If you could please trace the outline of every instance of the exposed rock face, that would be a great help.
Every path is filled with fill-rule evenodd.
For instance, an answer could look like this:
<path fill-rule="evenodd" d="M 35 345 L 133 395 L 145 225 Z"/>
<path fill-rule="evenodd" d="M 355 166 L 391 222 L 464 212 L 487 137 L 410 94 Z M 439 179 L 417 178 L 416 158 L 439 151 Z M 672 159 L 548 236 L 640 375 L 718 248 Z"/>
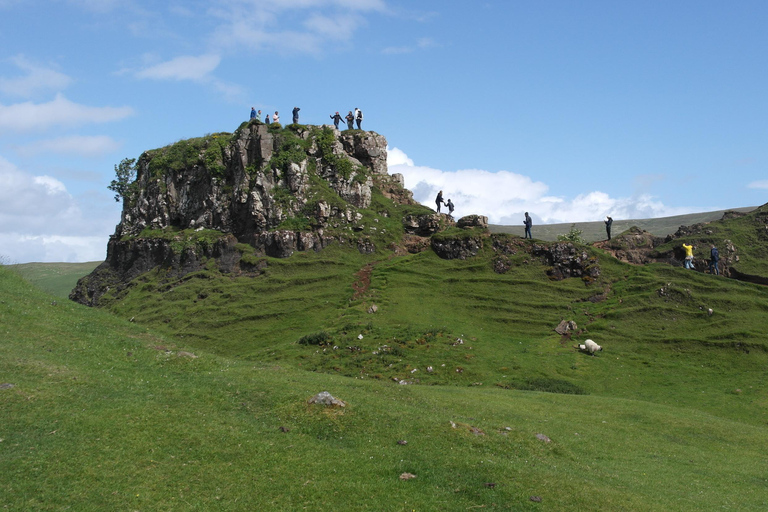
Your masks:
<path fill-rule="evenodd" d="M 96 305 L 102 295 L 111 289 L 122 290 L 134 278 L 159 266 L 166 268 L 168 277 L 178 277 L 202 269 L 212 257 L 221 272 L 252 272 L 257 269 L 250 261 L 257 256 L 287 257 L 297 251 L 320 250 L 331 243 L 348 244 L 364 254 L 376 252 L 376 245 L 360 224 L 363 216 L 359 210 L 370 208 L 374 187 L 399 204 L 414 205 L 412 194 L 403 188 L 402 175 L 387 175 L 387 140 L 376 133 L 356 130 L 341 132 L 330 126 L 283 129 L 279 126 L 251 122 L 242 124 L 234 134 L 218 134 L 183 141 L 142 154 L 136 165 L 136 180 L 124 196 L 121 220 L 109 242 L 106 261 L 90 275 L 82 278 L 69 298 L 88 305 Z M 428 220 L 416 221 L 417 230 L 433 233 L 441 225 Z M 192 241 L 188 233 L 213 231 L 215 240 Z M 253 249 L 249 258 L 241 264 L 243 244 Z"/>
<path fill-rule="evenodd" d="M 559 280 L 569 277 L 579 277 L 591 279 L 596 279 L 600 274 L 600 269 L 596 257 L 590 257 L 587 252 L 577 249 L 571 242 L 560 242 L 549 245 L 534 244 L 533 249 L 533 255 L 544 257 L 551 268 L 547 273 L 552 279 Z"/>
<path fill-rule="evenodd" d="M 371 201 L 371 189 L 378 176 L 392 188 L 386 165 L 386 138 L 372 132 L 343 133 L 326 127 L 319 144 L 316 130 L 306 129 L 298 130 L 293 138 L 283 133 L 270 131 L 268 125 L 249 123 L 227 139 L 227 135 L 197 143 L 185 142 L 181 148 L 176 145 L 144 153 L 137 163 L 136 195 L 125 202 L 120 225 L 115 236 L 138 235 L 144 228 L 159 229 L 174 227 L 179 229 L 196 228 L 211 229 L 232 234 L 240 240 L 257 241 L 256 235 L 274 229 L 287 219 L 300 215 L 308 207 L 319 211 L 324 222 L 333 217 L 348 221 L 349 211 L 344 208 L 332 208 L 310 198 L 310 168 L 315 169 L 333 191 L 353 208 L 367 208 Z M 279 151 L 290 152 L 290 156 L 299 161 L 273 161 Z M 178 165 L 179 159 L 188 165 Z"/>
<path fill-rule="evenodd" d="M 470 257 L 476 256 L 483 246 L 482 237 L 452 238 L 439 239 L 433 237 L 431 244 L 432 248 L 438 256 L 444 259 L 457 259 L 464 260 Z"/>
<path fill-rule="evenodd" d="M 488 229 L 488 220 L 487 216 L 475 215 L 471 215 L 460 218 L 457 223 L 457 227 L 462 228 L 479 227 L 477 228 Z"/>

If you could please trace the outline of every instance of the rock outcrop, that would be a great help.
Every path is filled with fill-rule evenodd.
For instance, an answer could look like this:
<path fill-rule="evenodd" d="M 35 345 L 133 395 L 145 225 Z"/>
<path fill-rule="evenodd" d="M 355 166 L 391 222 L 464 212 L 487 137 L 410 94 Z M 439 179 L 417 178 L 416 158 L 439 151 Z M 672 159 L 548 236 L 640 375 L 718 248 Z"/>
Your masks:
<path fill-rule="evenodd" d="M 180 276 L 202 269 L 210 258 L 216 259 L 216 268 L 223 272 L 251 271 L 253 265 L 239 262 L 247 252 L 250 259 L 261 256 L 286 257 L 297 251 L 319 250 L 334 242 L 354 247 L 364 255 L 377 251 L 377 240 L 384 246 L 393 243 L 374 225 L 366 225 L 366 221 L 388 213 L 370 211 L 375 191 L 399 205 L 416 205 L 410 192 L 403 187 L 403 176 L 387 174 L 387 140 L 374 132 L 352 130 L 341 132 L 330 126 L 266 125 L 256 122 L 245 122 L 233 134 L 220 133 L 183 141 L 143 153 L 135 164 L 136 179 L 124 192 L 121 220 L 108 244 L 106 261 L 78 283 L 69 298 L 93 306 L 110 289 L 125 287 L 130 280 L 158 266 L 168 269 L 168 277 Z M 440 228 L 440 222 L 429 219 L 430 215 L 421 214 L 407 224 L 420 233 L 433 233 Z"/>

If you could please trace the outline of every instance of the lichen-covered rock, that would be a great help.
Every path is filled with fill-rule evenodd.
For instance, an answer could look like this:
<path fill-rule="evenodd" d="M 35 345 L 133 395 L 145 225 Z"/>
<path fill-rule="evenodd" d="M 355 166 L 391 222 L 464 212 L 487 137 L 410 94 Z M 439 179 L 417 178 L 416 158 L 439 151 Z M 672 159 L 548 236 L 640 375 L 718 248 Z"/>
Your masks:
<path fill-rule="evenodd" d="M 473 214 L 460 218 L 457 223 L 457 227 L 461 228 L 465 228 L 478 227 L 484 229 L 488 229 L 488 220 L 487 216 Z"/>
<path fill-rule="evenodd" d="M 431 245 L 433 250 L 440 258 L 447 259 L 458 259 L 463 260 L 477 255 L 483 245 L 482 238 L 478 237 L 450 238 L 432 238 Z"/>
<path fill-rule="evenodd" d="M 570 242 L 559 242 L 548 245 L 538 244 L 534 244 L 532 250 L 533 255 L 543 257 L 547 263 L 551 266 L 547 273 L 552 279 L 559 280 L 569 277 L 580 277 L 590 279 L 595 279 L 600 276 L 600 269 L 596 257 L 589 256 L 587 252 L 576 247 Z"/>

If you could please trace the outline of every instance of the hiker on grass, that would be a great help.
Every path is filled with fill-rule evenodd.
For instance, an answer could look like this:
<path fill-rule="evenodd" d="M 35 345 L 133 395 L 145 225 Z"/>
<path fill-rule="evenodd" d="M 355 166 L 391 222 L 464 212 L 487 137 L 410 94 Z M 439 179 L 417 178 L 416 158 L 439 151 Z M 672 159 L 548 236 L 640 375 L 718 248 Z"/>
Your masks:
<path fill-rule="evenodd" d="M 353 129 L 354 117 L 352 111 L 349 111 L 345 119 L 347 123 L 348 127 L 349 130 Z"/>
<path fill-rule="evenodd" d="M 682 246 L 685 251 L 684 268 L 693 270 L 694 268 L 692 263 L 693 259 L 693 250 L 694 246 L 683 243 Z"/>
<path fill-rule="evenodd" d="M 269 114 L 266 114 L 265 120 L 265 124 L 269 125 L 270 123 L 270 118 Z"/>
<path fill-rule="evenodd" d="M 531 238 L 532 240 L 531 230 L 532 224 L 532 220 L 528 212 L 525 212 L 525 217 L 524 221 L 525 229 L 525 234 L 524 238 Z"/>
<path fill-rule="evenodd" d="M 441 205 L 443 205 L 443 192 L 444 191 L 440 190 L 436 197 L 435 201 L 436 205 L 436 209 L 438 214 L 440 213 Z"/>
<path fill-rule="evenodd" d="M 448 200 L 445 204 L 445 206 L 447 206 L 449 211 L 448 215 L 452 215 L 452 214 L 454 210 L 454 205 L 451 200 L 452 199 L 448 199 Z"/>
<path fill-rule="evenodd" d="M 605 221 L 604 220 L 605 223 L 608 240 L 611 240 L 611 229 L 613 221 L 612 217 L 608 216 L 607 217 Z"/>
<path fill-rule="evenodd" d="M 292 118 L 293 124 L 298 124 L 299 120 L 299 114 L 300 108 L 295 106 L 292 112 Z"/>
<path fill-rule="evenodd" d="M 363 118 L 363 114 L 361 110 L 357 108 L 355 108 L 355 110 L 354 117 L 357 125 L 357 129 L 361 129 L 361 125 Z"/>
<path fill-rule="evenodd" d="M 715 245 L 711 246 L 710 258 L 709 269 L 711 274 L 719 275 L 719 270 L 718 266 L 719 260 L 719 254 L 718 250 Z"/>
<path fill-rule="evenodd" d="M 339 122 L 343 119 L 342 118 L 337 110 L 337 112 L 329 117 L 333 120 L 335 128 L 338 130 L 339 126 Z"/>
<path fill-rule="evenodd" d="M 272 121 L 275 123 L 279 123 L 279 116 L 278 111 L 275 111 Z"/>
<path fill-rule="evenodd" d="M 257 115 L 254 107 L 252 107 L 250 114 L 250 120 L 252 121 L 257 118 L 256 117 Z"/>

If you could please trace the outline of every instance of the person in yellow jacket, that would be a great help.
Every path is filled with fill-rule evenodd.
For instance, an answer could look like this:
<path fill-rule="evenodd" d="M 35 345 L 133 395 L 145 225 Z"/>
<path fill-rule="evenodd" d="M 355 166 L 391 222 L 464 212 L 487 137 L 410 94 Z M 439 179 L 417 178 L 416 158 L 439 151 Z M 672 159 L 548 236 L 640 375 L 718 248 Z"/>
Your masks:
<path fill-rule="evenodd" d="M 693 269 L 693 263 L 692 265 L 693 257 L 693 252 L 694 246 L 683 243 L 682 246 L 685 251 L 684 268 L 689 269 Z"/>

